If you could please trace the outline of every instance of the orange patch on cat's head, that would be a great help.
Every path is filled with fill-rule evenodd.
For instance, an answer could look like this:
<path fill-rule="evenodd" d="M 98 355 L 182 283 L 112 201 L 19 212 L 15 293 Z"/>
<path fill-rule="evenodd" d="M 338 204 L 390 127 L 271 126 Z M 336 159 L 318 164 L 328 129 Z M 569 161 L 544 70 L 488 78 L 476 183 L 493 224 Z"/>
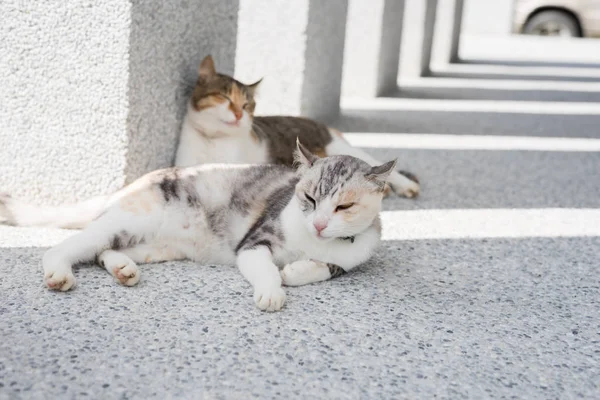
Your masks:
<path fill-rule="evenodd" d="M 381 192 L 374 192 L 366 189 L 352 189 L 344 191 L 340 196 L 337 202 L 337 205 L 342 205 L 353 204 L 353 206 L 345 210 L 337 211 L 341 214 L 344 221 L 349 222 L 353 220 L 357 214 L 358 214 L 362 211 L 366 210 L 378 205 L 381 201 L 382 196 Z"/>
<path fill-rule="evenodd" d="M 339 198 L 338 203 L 339 204 L 355 203 L 361 196 L 366 191 L 360 190 L 360 191 L 354 189 L 343 191 Z"/>
<path fill-rule="evenodd" d="M 194 107 L 197 111 L 201 111 L 208 108 L 215 107 L 223 103 L 229 101 L 225 98 L 217 95 L 211 95 L 205 96 L 200 97 L 197 101 L 193 102 Z"/>
<path fill-rule="evenodd" d="M 229 108 L 238 120 L 242 118 L 244 106 L 245 108 L 247 103 L 247 98 L 238 85 L 233 85 L 231 89 L 229 97 L 230 101 Z"/>

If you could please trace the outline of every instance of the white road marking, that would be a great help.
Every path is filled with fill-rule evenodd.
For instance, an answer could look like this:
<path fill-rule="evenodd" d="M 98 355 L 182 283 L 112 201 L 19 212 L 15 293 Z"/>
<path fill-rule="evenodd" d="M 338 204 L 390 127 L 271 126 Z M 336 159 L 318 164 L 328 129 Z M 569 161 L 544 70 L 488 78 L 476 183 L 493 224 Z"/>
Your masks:
<path fill-rule="evenodd" d="M 575 237 L 600 236 L 600 209 L 575 209 L 546 208 L 542 209 L 442 209 L 399 211 L 390 211 L 382 212 L 383 234 L 383 240 L 453 239 L 496 238 L 557 237 Z"/>
<path fill-rule="evenodd" d="M 520 136 L 472 135 L 420 134 L 376 133 L 345 133 L 344 136 L 353 146 L 367 148 L 393 148 L 416 149 L 480 150 L 517 150 L 540 151 L 589 152 L 600 152 L 600 139 L 584 138 L 542 137 Z"/>

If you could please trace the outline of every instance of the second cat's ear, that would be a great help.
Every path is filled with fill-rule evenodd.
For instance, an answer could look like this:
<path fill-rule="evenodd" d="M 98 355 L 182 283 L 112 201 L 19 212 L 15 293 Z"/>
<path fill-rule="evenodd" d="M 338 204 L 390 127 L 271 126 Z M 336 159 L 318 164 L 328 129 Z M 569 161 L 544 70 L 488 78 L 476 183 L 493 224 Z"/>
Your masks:
<path fill-rule="evenodd" d="M 211 55 L 207 55 L 202 61 L 200 64 L 198 71 L 199 77 L 202 79 L 208 79 L 213 77 L 216 75 L 216 71 L 214 63 L 214 61 Z"/>
<path fill-rule="evenodd" d="M 263 79 L 262 77 L 261 79 L 260 79 L 254 83 L 247 85 L 246 86 L 249 93 L 253 96 L 255 96 L 258 89 Z"/>
<path fill-rule="evenodd" d="M 381 182 L 386 182 L 388 178 L 391 173 L 396 167 L 397 159 L 395 159 L 388 162 L 378 166 L 373 166 L 369 172 L 364 176 L 368 179 L 372 179 L 377 180 Z"/>
<path fill-rule="evenodd" d="M 305 166 L 310 167 L 320 158 L 312 153 L 304 146 L 300 142 L 298 137 L 296 143 L 297 145 L 297 149 L 295 153 L 295 160 Z"/>

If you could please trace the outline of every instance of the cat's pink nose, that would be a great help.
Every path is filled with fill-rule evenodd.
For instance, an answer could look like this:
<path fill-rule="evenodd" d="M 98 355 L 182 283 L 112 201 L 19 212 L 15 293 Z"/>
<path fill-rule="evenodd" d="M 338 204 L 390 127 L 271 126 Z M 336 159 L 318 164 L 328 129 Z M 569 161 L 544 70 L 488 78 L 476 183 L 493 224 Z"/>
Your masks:
<path fill-rule="evenodd" d="M 313 224 L 315 228 L 319 233 L 325 229 L 326 227 L 327 229 L 327 221 L 314 221 Z"/>

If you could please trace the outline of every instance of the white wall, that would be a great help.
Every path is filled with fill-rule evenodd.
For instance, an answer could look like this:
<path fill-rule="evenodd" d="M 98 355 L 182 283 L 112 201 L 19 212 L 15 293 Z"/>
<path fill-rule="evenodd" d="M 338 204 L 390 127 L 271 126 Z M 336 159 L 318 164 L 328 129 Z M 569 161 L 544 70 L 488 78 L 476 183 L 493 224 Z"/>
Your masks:
<path fill-rule="evenodd" d="M 477 34 L 496 35 L 506 35 L 510 34 L 511 28 L 513 0 L 465 0 L 463 15 L 462 33 L 473 35 Z"/>

